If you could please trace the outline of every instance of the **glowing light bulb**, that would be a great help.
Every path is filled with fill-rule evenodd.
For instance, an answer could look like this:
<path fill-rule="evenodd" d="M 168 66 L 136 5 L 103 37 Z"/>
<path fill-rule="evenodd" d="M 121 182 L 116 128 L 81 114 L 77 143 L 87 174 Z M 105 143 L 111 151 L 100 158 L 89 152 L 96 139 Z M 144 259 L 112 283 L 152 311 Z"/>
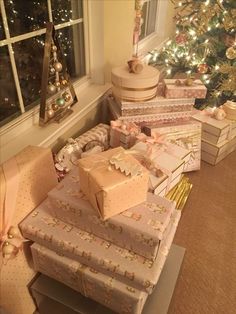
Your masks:
<path fill-rule="evenodd" d="M 182 6 L 182 2 L 180 1 L 178 4 L 179 8 L 180 7 Z"/>
<path fill-rule="evenodd" d="M 168 47 L 171 43 L 171 40 L 169 40 L 166 44 Z"/>
<path fill-rule="evenodd" d="M 206 6 L 208 6 L 210 2 L 209 0 L 206 0 L 205 5 Z"/>
<path fill-rule="evenodd" d="M 195 30 L 191 29 L 190 28 L 189 33 L 190 35 L 194 36 L 196 34 Z"/>
<path fill-rule="evenodd" d="M 209 39 L 207 39 L 206 38 L 205 43 L 208 43 L 209 41 Z"/>
<path fill-rule="evenodd" d="M 215 70 L 218 70 L 220 68 L 219 65 L 215 65 Z"/>
<path fill-rule="evenodd" d="M 168 75 L 171 74 L 171 69 L 167 69 L 167 73 Z"/>
<path fill-rule="evenodd" d="M 210 25 L 209 27 L 208 25 L 207 30 L 210 31 L 211 29 Z"/>

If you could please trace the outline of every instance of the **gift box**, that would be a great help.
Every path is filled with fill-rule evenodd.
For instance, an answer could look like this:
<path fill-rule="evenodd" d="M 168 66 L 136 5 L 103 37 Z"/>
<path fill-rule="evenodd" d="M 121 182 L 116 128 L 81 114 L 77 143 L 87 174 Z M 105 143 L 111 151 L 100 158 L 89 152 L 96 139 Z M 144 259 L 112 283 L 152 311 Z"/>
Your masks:
<path fill-rule="evenodd" d="M 223 110 L 224 110 L 226 114 L 226 118 L 232 120 L 236 120 L 236 102 L 231 101 L 227 101 L 227 102 L 223 104 Z"/>
<path fill-rule="evenodd" d="M 123 283 L 116 279 L 106 275 L 94 269 L 64 256 L 61 256 L 46 248 L 35 243 L 31 248 L 34 264 L 34 269 L 65 284 L 85 296 L 119 313 L 125 313 L 140 314 L 147 298 L 148 294 L 133 288 Z"/>
<path fill-rule="evenodd" d="M 195 99 L 185 99 L 187 98 L 179 99 L 167 99 L 161 96 L 157 96 L 151 100 L 144 102 L 129 102 L 123 101 L 116 99 L 118 105 L 122 116 L 130 116 L 143 115 L 154 114 L 169 113 L 170 118 L 172 113 L 177 112 L 181 113 L 182 112 L 188 112 L 192 113 L 194 104 L 195 104 Z"/>
<path fill-rule="evenodd" d="M 149 177 L 148 172 L 145 168 L 121 147 L 119 147 L 96 155 L 84 158 L 78 161 L 78 165 L 80 181 L 80 187 L 82 191 L 88 198 L 92 205 L 103 219 L 106 219 L 115 215 L 129 208 L 145 201 L 147 196 L 148 182 Z M 124 195 L 128 195 L 128 197 L 124 197 Z"/>
<path fill-rule="evenodd" d="M 110 146 L 113 148 L 121 146 L 126 149 L 127 149 L 134 145 L 136 141 L 136 137 L 141 131 L 140 127 L 134 123 L 130 122 L 122 122 L 118 120 L 114 121 L 111 121 L 110 138 Z"/>
<path fill-rule="evenodd" d="M 134 252 L 124 249 L 94 235 L 93 234 L 74 227 L 61 221 L 50 214 L 50 210 L 44 202 L 22 222 L 20 226 L 23 235 L 27 238 L 54 251 L 60 255 L 63 255 L 95 269 L 103 274 L 111 276 L 132 287 L 146 292 L 151 293 L 159 277 L 159 257 L 162 253 L 162 247 L 166 246 L 166 242 L 169 234 L 174 227 L 176 229 L 179 218 L 175 211 L 167 228 L 165 240 L 162 242 L 155 261 L 152 261 L 134 253 Z M 157 230 L 161 228 L 161 224 L 159 220 L 150 219 L 148 222 L 149 229 Z"/>
<path fill-rule="evenodd" d="M 163 198 L 151 193 L 147 193 L 147 201 L 127 210 L 122 213 L 108 219 L 104 222 L 98 217 L 96 212 L 80 190 L 80 186 L 76 176 L 76 169 L 74 169 L 61 183 L 48 194 L 50 202 L 51 212 L 53 216 L 82 230 L 86 231 L 113 243 L 121 247 L 132 251 L 147 258 L 154 260 L 156 257 L 160 243 L 163 238 L 171 216 L 175 208 L 175 204 Z M 148 225 L 148 220 L 159 220 L 161 223 L 161 230 L 156 230 L 150 229 Z"/>
<path fill-rule="evenodd" d="M 67 143 L 64 147 L 60 149 L 55 158 L 57 162 L 56 164 L 56 168 L 61 171 L 64 170 L 67 172 L 72 168 L 74 163 L 86 152 L 89 151 L 92 153 L 94 152 L 90 151 L 94 148 L 100 148 L 100 151 L 106 150 L 109 148 L 109 144 L 110 126 L 105 124 L 100 123 L 96 126 L 75 139 L 70 138 Z"/>
<path fill-rule="evenodd" d="M 153 136 L 156 133 L 162 134 L 166 136 L 166 140 L 179 146 L 191 151 L 191 153 L 189 161 L 185 163 L 184 172 L 186 172 L 200 169 L 201 151 L 201 123 L 193 119 L 182 123 L 161 124 L 155 125 L 147 125 L 142 128 L 142 132 L 149 136 Z"/>
<path fill-rule="evenodd" d="M 23 246 L 23 240 L 17 228 L 18 223 L 32 210 L 42 202 L 47 197 L 47 193 L 57 184 L 57 179 L 52 156 L 50 149 L 32 146 L 28 146 L 0 167 L 0 180 L 1 184 L 0 195 L 0 229 L 1 231 L 0 238 L 3 242 L 1 253 L 1 269 L 0 284 L 1 306 L 9 313 L 19 314 L 33 312 L 35 307 L 33 303 L 27 288 L 27 284 L 31 280 L 34 273 L 29 266 L 30 259 L 27 260 L 29 249 L 27 252 L 27 243 L 24 244 L 24 250 L 22 250 Z M 14 248 L 12 254 L 3 257 L 5 240 Z"/>
<path fill-rule="evenodd" d="M 179 80 L 173 79 L 166 79 L 164 80 L 165 86 L 165 97 L 168 98 L 205 98 L 207 93 L 207 89 L 204 85 L 200 80 L 195 80 L 191 86 L 187 86 L 185 83 L 185 80 L 177 79 Z M 178 85 L 177 83 L 176 81 L 178 81 Z"/>
<path fill-rule="evenodd" d="M 202 156 L 202 160 L 209 163 L 210 164 L 215 165 L 218 163 L 231 153 L 236 149 L 236 137 L 235 137 L 230 140 L 227 140 L 219 144 L 215 144 L 202 140 L 202 150 L 201 154 Z"/>
<path fill-rule="evenodd" d="M 152 146 L 154 151 L 149 158 L 150 160 L 156 168 L 156 169 L 160 170 L 158 174 L 154 174 L 152 170 L 150 170 L 150 182 L 152 184 L 148 187 L 157 195 L 161 195 L 162 196 L 166 194 L 174 185 L 178 183 L 178 179 L 180 179 L 180 176 L 183 171 L 185 163 L 184 161 L 162 150 L 161 146 L 159 150 L 158 144 L 153 144 Z M 142 156 L 147 156 L 150 144 L 143 142 L 137 142 L 132 148 L 132 150 L 140 152 Z M 139 159 L 139 155 L 137 158 Z"/>
<path fill-rule="evenodd" d="M 137 124 L 145 123 L 162 122 L 183 121 L 189 120 L 193 114 L 192 109 L 187 111 L 179 111 L 173 112 L 157 113 L 147 114 L 143 112 L 143 114 L 139 114 L 126 116 L 122 116 L 120 107 L 115 99 L 111 97 L 108 97 L 108 104 L 112 118 L 115 120 L 119 119 L 120 120 L 126 122 L 133 122 Z"/>
<path fill-rule="evenodd" d="M 225 141 L 231 139 L 236 136 L 236 121 L 231 121 L 226 119 L 222 120 L 218 120 L 208 115 L 204 114 L 204 110 L 203 112 L 199 112 L 193 116 L 194 119 L 202 123 L 202 139 L 206 141 L 210 142 L 214 144 L 220 144 Z"/>

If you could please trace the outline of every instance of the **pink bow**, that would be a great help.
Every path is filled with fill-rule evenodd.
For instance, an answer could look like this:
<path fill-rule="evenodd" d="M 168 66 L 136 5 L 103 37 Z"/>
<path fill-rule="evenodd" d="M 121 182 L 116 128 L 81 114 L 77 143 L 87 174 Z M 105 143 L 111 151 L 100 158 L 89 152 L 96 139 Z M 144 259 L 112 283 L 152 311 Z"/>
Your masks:
<path fill-rule="evenodd" d="M 135 123 L 131 122 L 127 122 L 119 120 L 115 120 L 110 122 L 112 128 L 118 129 L 129 134 L 131 133 L 138 134 L 140 133 L 140 128 Z"/>

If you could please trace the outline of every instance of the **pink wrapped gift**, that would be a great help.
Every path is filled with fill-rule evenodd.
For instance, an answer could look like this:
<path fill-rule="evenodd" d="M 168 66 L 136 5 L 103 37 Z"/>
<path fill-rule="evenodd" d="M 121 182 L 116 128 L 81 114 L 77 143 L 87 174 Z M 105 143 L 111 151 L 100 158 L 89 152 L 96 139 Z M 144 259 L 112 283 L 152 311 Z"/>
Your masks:
<path fill-rule="evenodd" d="M 206 97 L 207 89 L 204 85 L 200 80 L 195 80 L 191 86 L 187 86 L 184 82 L 185 82 L 185 80 L 177 79 L 179 80 L 173 79 L 165 79 L 164 82 L 166 87 L 165 90 L 165 97 L 168 98 L 204 98 Z M 180 82 L 180 85 L 177 84 L 176 81 Z"/>
<path fill-rule="evenodd" d="M 89 232 L 83 231 L 61 221 L 50 214 L 50 210 L 45 203 L 41 205 L 24 220 L 20 226 L 22 233 L 25 237 L 54 251 L 65 256 L 78 261 L 103 273 L 111 276 L 131 286 L 136 289 L 142 290 L 146 292 L 151 293 L 159 277 L 160 258 L 162 250 L 160 246 L 156 260 L 152 261 L 125 249 L 124 249 L 98 237 Z M 159 220 L 149 219 L 148 224 L 150 229 L 159 230 L 162 226 Z M 176 221 L 175 228 L 177 227 L 176 212 L 175 212 L 166 230 L 166 236 L 170 231 L 173 221 Z M 165 246 L 164 241 L 161 245 Z"/>
<path fill-rule="evenodd" d="M 153 125 L 149 126 L 148 125 L 142 128 L 143 132 L 148 135 L 152 135 L 156 133 L 162 134 L 166 136 L 167 141 L 177 145 L 191 151 L 190 160 L 185 164 L 184 168 L 184 172 L 192 171 L 200 169 L 201 153 L 201 123 L 200 123 L 193 119 L 190 120 L 182 123 L 160 124 Z"/>
<path fill-rule="evenodd" d="M 34 275 L 34 271 L 28 267 L 27 254 L 27 244 L 24 245 L 24 250 L 22 250 L 23 244 L 23 240 L 17 227 L 20 221 L 46 198 L 48 193 L 57 183 L 57 178 L 54 166 L 51 150 L 44 148 L 33 146 L 28 146 L 12 158 L 0 166 L 0 221 L 1 267 L 0 286 L 1 304 L 8 313 L 22 314 L 23 313 L 33 312 L 35 308 L 27 288 L 27 285 Z M 4 255 L 5 244 L 13 249 L 12 253 Z M 19 271 L 20 268 L 25 271 Z"/>
<path fill-rule="evenodd" d="M 121 112 L 121 116 L 131 116 L 142 115 L 157 114 L 168 113 L 170 117 L 174 113 L 188 112 L 192 113 L 195 102 L 194 98 L 190 99 L 186 98 L 178 99 L 167 99 L 161 96 L 157 96 L 151 100 L 143 102 L 130 102 L 122 101 L 117 99 L 116 101 L 119 107 Z"/>
<path fill-rule="evenodd" d="M 121 147 L 119 147 L 105 152 L 84 158 L 78 161 L 79 174 L 80 180 L 80 187 L 83 192 L 88 198 L 92 205 L 103 219 L 106 219 L 115 215 L 129 208 L 145 201 L 147 196 L 148 182 L 149 177 L 148 172 L 136 159 L 129 154 Z M 128 195 L 128 198 L 123 196 Z"/>
<path fill-rule="evenodd" d="M 128 122 L 122 122 L 118 120 L 114 121 L 111 121 L 110 138 L 110 146 L 113 148 L 121 146 L 126 149 L 127 149 L 134 145 L 136 141 L 136 137 L 141 131 L 140 127 L 135 124 L 136 123 Z"/>
<path fill-rule="evenodd" d="M 34 269 L 37 271 L 42 273 L 63 283 L 84 295 L 117 312 L 120 313 L 141 314 L 144 305 L 147 298 L 148 294 L 143 291 L 140 291 L 123 283 L 116 279 L 99 272 L 93 268 L 84 265 L 76 261 L 64 256 L 60 256 L 51 250 L 48 249 L 35 243 L 31 248 L 34 264 Z"/>
<path fill-rule="evenodd" d="M 166 199 L 150 193 L 147 194 L 147 201 L 127 210 L 122 213 L 108 219 L 104 223 L 97 215 L 96 211 L 87 200 L 85 196 L 80 190 L 80 186 L 74 169 L 61 183 L 48 194 L 51 206 L 51 212 L 53 216 L 63 221 L 81 229 L 94 234 L 123 248 L 130 250 L 147 258 L 154 260 L 157 254 L 160 242 L 163 238 L 166 229 L 169 223 L 171 215 L 176 205 Z M 155 230 L 149 227 L 148 222 L 151 220 L 158 220 L 161 224 L 160 230 Z"/>
<path fill-rule="evenodd" d="M 165 141 L 163 143 L 141 142 L 136 143 L 131 149 L 140 153 L 144 157 L 149 159 L 151 163 L 150 174 L 150 184 L 149 188 L 157 195 L 164 196 L 173 186 L 179 182 L 182 173 L 184 168 L 185 162 L 181 159 L 172 155 L 172 150 Z M 137 155 L 138 160 L 143 158 Z M 154 170 L 151 168 L 154 167 Z"/>
<path fill-rule="evenodd" d="M 192 114 L 192 109 L 187 111 L 166 112 L 164 113 L 141 114 L 137 115 L 123 116 L 121 115 L 121 111 L 118 104 L 114 98 L 108 97 L 108 103 L 111 115 L 115 120 L 118 119 L 121 121 L 126 122 L 133 122 L 140 125 L 143 124 L 148 123 L 148 124 L 152 123 L 163 122 L 164 123 L 176 121 L 184 121 L 189 120 L 193 113 Z"/>

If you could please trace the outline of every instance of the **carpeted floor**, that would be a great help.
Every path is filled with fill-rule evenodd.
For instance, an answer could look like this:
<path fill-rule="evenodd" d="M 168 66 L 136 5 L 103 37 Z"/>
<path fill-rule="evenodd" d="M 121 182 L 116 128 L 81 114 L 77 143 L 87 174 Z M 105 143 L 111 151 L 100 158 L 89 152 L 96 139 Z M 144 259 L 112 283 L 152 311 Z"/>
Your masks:
<path fill-rule="evenodd" d="M 171 303 L 168 314 L 236 314 L 236 152 L 234 152 L 216 166 L 212 166 L 202 162 L 201 170 L 188 175 L 194 186 L 188 201 L 184 209 L 182 217 L 175 238 L 174 243 L 186 248 L 186 252 L 181 271 Z"/>

